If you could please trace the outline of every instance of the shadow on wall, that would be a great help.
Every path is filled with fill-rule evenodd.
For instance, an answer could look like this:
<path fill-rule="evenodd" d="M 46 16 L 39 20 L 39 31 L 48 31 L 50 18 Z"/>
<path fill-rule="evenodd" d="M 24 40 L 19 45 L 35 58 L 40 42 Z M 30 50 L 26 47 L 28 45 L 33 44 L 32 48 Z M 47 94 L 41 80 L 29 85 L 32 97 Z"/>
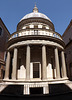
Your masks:
<path fill-rule="evenodd" d="M 0 94 L 4 94 L 13 95 L 22 95 L 23 94 L 24 86 L 25 85 L 9 85 L 7 86 L 2 90 Z"/>
<path fill-rule="evenodd" d="M 39 92 L 39 95 L 37 91 L 37 94 L 35 91 L 36 94 L 27 95 L 23 95 L 24 87 L 24 85 L 9 85 L 5 88 L 4 88 L 0 94 L 0 97 L 4 99 L 5 98 L 9 98 L 7 99 L 13 98 L 17 98 L 17 100 L 18 100 L 22 99 L 20 100 L 24 99 L 28 100 L 26 99 L 31 100 L 48 100 L 46 99 L 55 100 L 53 99 L 58 100 L 60 97 L 61 99 L 70 100 L 71 97 L 71 100 L 72 100 L 72 90 L 66 85 L 62 83 L 60 84 L 49 84 L 49 94 L 45 94 L 44 96 L 44 94 L 40 94 Z"/>
<path fill-rule="evenodd" d="M 63 83 L 58 83 L 60 84 L 49 84 L 49 93 L 52 94 L 59 94 L 71 92 L 72 90 L 68 85 L 67 83 L 67 85 Z"/>
<path fill-rule="evenodd" d="M 0 99 L 1 98 L 4 100 L 4 99 L 7 100 L 13 99 L 22 100 L 72 100 L 72 93 L 70 92 L 68 93 L 63 94 L 49 95 L 29 95 L 19 96 L 5 95 L 0 95 Z"/>

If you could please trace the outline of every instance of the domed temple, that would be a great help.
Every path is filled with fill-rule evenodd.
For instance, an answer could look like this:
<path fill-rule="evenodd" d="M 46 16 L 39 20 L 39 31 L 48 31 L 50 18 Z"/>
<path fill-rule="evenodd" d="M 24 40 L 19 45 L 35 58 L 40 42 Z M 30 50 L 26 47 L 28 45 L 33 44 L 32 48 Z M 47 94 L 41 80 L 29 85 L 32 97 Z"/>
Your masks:
<path fill-rule="evenodd" d="M 48 94 L 52 92 L 55 86 L 52 88 L 51 89 L 51 85 L 62 84 L 60 83 L 66 84 L 68 80 L 66 69 L 64 51 L 65 43 L 64 43 L 60 34 L 56 32 L 55 31 L 54 25 L 50 19 L 45 15 L 39 12 L 35 4 L 35 6 L 33 10 L 33 12 L 26 15 L 21 19 L 17 26 L 17 31 L 12 34 L 11 35 L 8 41 L 7 46 L 7 56 L 5 74 L 0 91 L 1 91 L 8 86 L 10 89 L 11 90 L 7 90 L 7 93 L 14 93 L 14 91 L 17 95 L 19 93 L 24 95 L 35 94 Z M 58 89 L 58 85 L 57 87 L 57 91 L 60 87 L 61 89 L 61 85 Z M 6 93 L 6 89 L 5 92 Z"/>

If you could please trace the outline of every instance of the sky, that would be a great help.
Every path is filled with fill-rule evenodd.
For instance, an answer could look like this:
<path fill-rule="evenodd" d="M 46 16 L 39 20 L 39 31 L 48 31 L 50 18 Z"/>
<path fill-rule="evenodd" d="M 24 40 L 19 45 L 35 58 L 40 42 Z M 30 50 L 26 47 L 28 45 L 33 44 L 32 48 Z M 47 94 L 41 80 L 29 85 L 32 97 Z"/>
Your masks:
<path fill-rule="evenodd" d="M 35 1 L 37 6 L 37 7 L 40 13 L 42 13 L 49 17 L 52 22 L 53 22 L 55 29 L 55 31 L 62 35 L 66 29 L 70 22 L 72 18 L 72 0 L 0 0 L 0 16 L 2 20 L 6 26 L 10 33 L 11 34 L 16 31 L 17 25 L 19 22 L 26 14 L 31 13 L 35 5 Z"/>

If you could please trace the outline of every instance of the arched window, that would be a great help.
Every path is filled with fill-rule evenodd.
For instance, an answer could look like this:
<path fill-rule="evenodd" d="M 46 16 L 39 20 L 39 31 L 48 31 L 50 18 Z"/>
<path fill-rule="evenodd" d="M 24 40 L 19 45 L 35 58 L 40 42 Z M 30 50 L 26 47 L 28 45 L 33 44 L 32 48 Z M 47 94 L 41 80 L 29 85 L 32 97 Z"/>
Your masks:
<path fill-rule="evenodd" d="M 0 37 L 2 33 L 2 28 L 0 26 Z"/>

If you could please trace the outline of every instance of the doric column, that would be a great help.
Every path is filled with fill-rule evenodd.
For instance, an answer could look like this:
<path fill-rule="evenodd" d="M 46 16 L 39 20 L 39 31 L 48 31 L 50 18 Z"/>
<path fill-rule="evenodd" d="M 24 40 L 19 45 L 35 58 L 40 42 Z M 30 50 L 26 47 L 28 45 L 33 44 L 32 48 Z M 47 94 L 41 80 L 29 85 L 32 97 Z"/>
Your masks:
<path fill-rule="evenodd" d="M 4 79 L 9 79 L 9 73 L 10 61 L 10 52 L 8 50 L 6 62 L 5 75 Z"/>
<path fill-rule="evenodd" d="M 29 80 L 30 78 L 30 47 L 31 46 L 27 45 L 26 56 L 26 79 Z"/>
<path fill-rule="evenodd" d="M 13 62 L 12 75 L 12 79 L 15 79 L 16 81 L 16 77 L 17 75 L 16 76 L 17 68 L 17 52 L 18 52 L 17 48 L 14 48 L 14 51 Z"/>
<path fill-rule="evenodd" d="M 64 51 L 61 51 L 61 54 L 62 66 L 63 77 L 67 77 L 66 70 L 66 66 L 65 62 Z"/>
<path fill-rule="evenodd" d="M 56 73 L 56 78 L 60 78 L 60 72 L 59 61 L 58 50 L 57 46 L 54 50 L 55 54 L 55 61 Z"/>
<path fill-rule="evenodd" d="M 44 45 L 42 45 L 42 79 L 46 79 L 47 78 L 46 65 L 46 46 Z"/>

